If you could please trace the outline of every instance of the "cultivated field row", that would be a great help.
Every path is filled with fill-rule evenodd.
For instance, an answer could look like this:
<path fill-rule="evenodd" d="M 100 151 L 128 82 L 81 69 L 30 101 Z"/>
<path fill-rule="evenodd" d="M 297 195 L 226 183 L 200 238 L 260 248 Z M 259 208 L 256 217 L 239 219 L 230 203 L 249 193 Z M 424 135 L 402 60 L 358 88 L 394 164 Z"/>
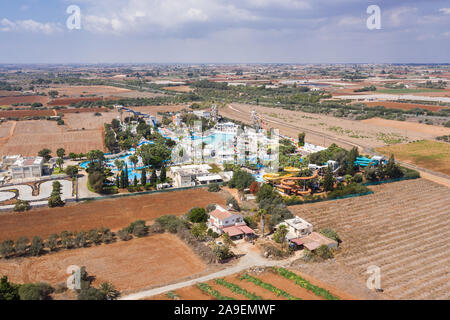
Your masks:
<path fill-rule="evenodd" d="M 357 198 L 297 206 L 293 207 L 294 212 L 314 224 L 316 229 L 330 227 L 336 230 L 343 241 L 340 252 L 337 257 L 338 261 L 358 274 L 359 278 L 365 282 L 367 278 L 366 271 L 368 266 L 375 265 L 381 268 L 381 284 L 386 293 L 394 298 L 403 299 L 445 299 L 449 298 L 448 287 L 450 280 L 450 246 L 448 242 L 450 235 L 450 189 L 427 180 L 420 179 L 387 184 L 373 187 L 375 194 Z"/>

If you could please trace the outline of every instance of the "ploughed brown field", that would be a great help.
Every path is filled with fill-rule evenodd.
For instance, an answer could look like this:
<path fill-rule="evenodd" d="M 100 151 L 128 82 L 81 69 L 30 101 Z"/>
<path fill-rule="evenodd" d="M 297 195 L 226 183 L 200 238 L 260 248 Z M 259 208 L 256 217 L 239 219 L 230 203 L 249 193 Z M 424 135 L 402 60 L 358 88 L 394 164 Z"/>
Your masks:
<path fill-rule="evenodd" d="M 367 267 L 374 265 L 381 269 L 381 286 L 385 294 L 395 299 L 450 299 L 450 246 L 448 241 L 450 234 L 450 188 L 424 179 L 418 179 L 387 184 L 371 187 L 376 193 L 362 197 L 294 206 L 290 207 L 291 211 L 314 225 L 314 229 L 333 228 L 342 240 L 336 259 L 338 263 L 365 283 L 368 278 Z"/>
<path fill-rule="evenodd" d="M 398 109 L 409 110 L 417 108 L 424 109 L 432 111 L 438 111 L 446 108 L 450 108 L 450 107 L 438 106 L 434 105 L 418 104 L 408 103 L 392 102 L 384 101 L 381 101 L 377 102 L 364 102 L 367 106 L 372 107 L 379 106 L 383 106 L 387 108 Z"/>
<path fill-rule="evenodd" d="M 209 204 L 214 203 L 225 205 L 226 200 L 222 193 L 210 193 L 205 188 L 187 190 L 119 198 L 113 199 L 93 201 L 69 205 L 62 208 L 50 208 L 36 209 L 23 213 L 0 213 L 0 241 L 7 239 L 16 239 L 22 236 L 32 237 L 37 236 L 46 237 L 54 233 L 59 233 L 65 230 L 74 231 L 88 230 L 94 228 L 106 227 L 115 230 L 126 226 L 133 221 L 140 220 L 150 221 L 167 214 L 182 215 L 186 213 L 193 207 L 205 207 Z"/>
<path fill-rule="evenodd" d="M 15 104 L 23 103 L 23 104 L 27 103 L 32 104 L 36 102 L 46 105 L 49 99 L 47 96 L 20 95 L 22 96 L 14 96 L 0 97 L 0 106 L 9 106 Z"/>
<path fill-rule="evenodd" d="M 103 99 L 104 98 L 96 97 L 86 97 L 81 98 L 63 98 L 55 99 L 48 103 L 48 105 L 53 106 L 65 106 L 69 105 L 73 103 L 84 102 L 95 102 Z"/>
<path fill-rule="evenodd" d="M 48 148 L 55 153 L 58 148 L 64 148 L 67 154 L 71 152 L 78 153 L 84 153 L 96 149 L 106 151 L 103 142 L 102 130 L 87 131 L 79 131 L 73 132 L 69 131 L 63 126 L 58 126 L 55 121 L 39 120 L 33 120 L 29 121 L 18 121 L 9 136 L 0 145 L 0 155 L 20 154 L 24 156 L 35 156 L 38 152 L 44 148 Z M 0 128 L 4 126 L 8 126 L 8 122 L 0 124 Z"/>
<path fill-rule="evenodd" d="M 68 275 L 66 271 L 69 266 L 85 266 L 88 274 L 96 277 L 93 285 L 97 286 L 103 282 L 110 282 L 122 293 L 144 289 L 155 286 L 159 286 L 179 281 L 202 272 L 206 269 L 206 265 L 178 238 L 174 235 L 166 233 L 153 235 L 143 238 L 138 238 L 125 242 L 120 240 L 114 243 L 79 249 L 66 250 L 38 257 L 29 257 L 20 259 L 0 260 L 0 275 L 6 275 L 10 281 L 17 283 L 46 282 L 54 286 L 62 282 L 66 282 Z"/>

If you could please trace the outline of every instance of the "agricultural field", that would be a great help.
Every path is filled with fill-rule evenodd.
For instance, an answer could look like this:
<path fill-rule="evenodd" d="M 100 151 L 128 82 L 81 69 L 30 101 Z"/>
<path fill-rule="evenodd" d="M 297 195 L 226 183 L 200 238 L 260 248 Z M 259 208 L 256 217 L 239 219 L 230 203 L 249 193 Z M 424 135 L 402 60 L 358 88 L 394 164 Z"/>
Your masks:
<path fill-rule="evenodd" d="M 206 270 L 207 266 L 178 238 L 174 235 L 165 233 L 166 234 L 157 234 L 143 238 L 137 238 L 127 242 L 119 241 L 115 243 L 102 245 L 86 248 L 66 250 L 37 257 L 29 257 L 25 259 L 0 260 L 0 274 L 8 276 L 9 280 L 17 283 L 46 282 L 55 287 L 58 283 L 65 282 L 68 276 L 66 270 L 70 265 L 85 266 L 88 273 L 96 277 L 94 284 L 96 286 L 103 282 L 109 281 L 120 291 L 124 293 L 169 284 L 200 273 Z"/>
<path fill-rule="evenodd" d="M 414 123 L 402 121 L 389 120 L 380 118 L 370 118 L 372 119 L 362 120 L 361 122 L 368 125 L 372 125 L 386 128 L 390 128 L 394 129 L 400 133 L 403 131 L 403 135 L 407 135 L 409 136 L 417 133 L 418 134 L 427 135 L 433 137 L 441 136 L 450 134 L 450 129 L 442 126 L 437 126 L 418 123 Z M 414 141 L 419 139 L 411 140 Z"/>
<path fill-rule="evenodd" d="M 450 261 L 450 247 L 448 240 L 450 233 L 450 188 L 422 179 L 387 184 L 371 187 L 376 193 L 370 195 L 356 198 L 295 206 L 290 207 L 291 211 L 313 224 L 316 230 L 328 227 L 334 229 L 342 240 L 336 260 L 365 284 L 368 277 L 366 273 L 368 266 L 375 265 L 381 268 L 381 286 L 387 296 L 396 299 L 450 299 L 450 276 L 448 268 Z"/>
<path fill-rule="evenodd" d="M 0 97 L 0 106 L 10 106 L 14 104 L 20 104 L 18 103 L 27 104 L 32 104 L 37 102 L 46 105 L 49 99 L 47 96 L 40 96 L 26 95 L 23 95 L 19 96 L 14 96 Z"/>
<path fill-rule="evenodd" d="M 50 91 L 58 91 L 59 95 L 60 96 L 77 97 L 91 95 L 96 96 L 107 97 L 124 93 L 130 92 L 131 90 L 116 87 L 108 86 L 55 86 L 45 90 L 46 94 Z"/>
<path fill-rule="evenodd" d="M 99 97 L 83 97 L 81 98 L 61 98 L 55 99 L 48 103 L 49 106 L 68 106 L 71 104 L 81 102 L 95 102 L 103 99 Z"/>
<path fill-rule="evenodd" d="M 189 108 L 189 104 L 183 104 L 181 105 L 166 105 L 152 106 L 132 107 L 133 110 L 145 113 L 152 115 L 158 116 L 158 112 L 178 112 L 184 109 L 186 109 L 190 110 Z"/>
<path fill-rule="evenodd" d="M 449 107 L 447 107 L 435 105 L 419 104 L 409 103 L 396 102 L 384 101 L 379 101 L 375 102 L 365 102 L 363 103 L 370 107 L 383 106 L 386 108 L 409 110 L 417 108 L 429 110 L 435 112 Z"/>
<path fill-rule="evenodd" d="M 91 130 L 103 130 L 104 126 L 104 123 L 109 123 L 120 115 L 117 111 L 109 111 L 108 109 L 104 109 L 98 111 L 101 115 L 95 115 L 95 112 L 73 113 L 64 113 L 64 120 L 68 129 L 78 130 L 82 129 Z M 108 112 L 104 111 L 108 110 Z"/>
<path fill-rule="evenodd" d="M 244 272 L 198 284 L 155 296 L 150 298 L 152 300 L 168 300 L 175 298 L 181 300 L 211 300 L 215 299 L 220 300 L 339 300 L 354 299 L 356 298 L 338 289 L 303 274 L 282 268 L 267 268 L 264 270 L 248 270 Z"/>
<path fill-rule="evenodd" d="M 101 130 L 93 131 L 68 132 L 63 126 L 58 126 L 56 121 L 36 120 L 30 121 L 18 121 L 12 136 L 8 140 L 0 149 L 0 155 L 20 154 L 24 156 L 35 156 L 38 152 L 44 148 L 48 148 L 54 152 L 59 148 L 64 148 L 67 154 L 71 152 L 80 153 L 84 153 L 94 149 L 104 150 L 103 139 Z M 0 124 L 1 127 L 6 124 Z"/>
<path fill-rule="evenodd" d="M 186 214 L 192 207 L 205 207 L 209 204 L 216 203 L 225 206 L 227 196 L 222 193 L 210 193 L 205 188 L 187 190 L 136 196 L 94 201 L 68 205 L 62 208 L 49 208 L 35 209 L 28 212 L 18 214 L 13 212 L 4 213 L 0 214 L 0 241 L 7 239 L 16 239 L 22 236 L 32 237 L 37 235 L 44 238 L 53 233 L 59 233 L 65 230 L 76 231 L 104 227 L 114 230 L 122 228 L 139 219 L 148 221 L 152 221 L 161 216 L 168 214 L 181 215 Z"/>
<path fill-rule="evenodd" d="M 377 152 L 384 154 L 388 156 L 394 154 L 395 158 L 424 168 L 450 175 L 450 143 L 425 140 L 405 144 L 394 145 L 376 149 Z"/>

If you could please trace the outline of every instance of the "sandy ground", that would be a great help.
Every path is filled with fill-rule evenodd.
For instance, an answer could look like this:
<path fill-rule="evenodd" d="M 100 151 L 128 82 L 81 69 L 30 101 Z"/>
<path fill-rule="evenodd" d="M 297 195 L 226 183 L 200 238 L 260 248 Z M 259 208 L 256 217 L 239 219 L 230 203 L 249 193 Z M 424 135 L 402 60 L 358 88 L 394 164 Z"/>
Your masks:
<path fill-rule="evenodd" d="M 178 112 L 184 109 L 189 109 L 189 105 L 188 104 L 184 104 L 182 105 L 173 105 L 153 106 L 132 107 L 133 110 L 153 115 L 158 116 L 158 112 Z"/>
<path fill-rule="evenodd" d="M 44 91 L 47 93 L 50 91 L 54 90 L 58 91 L 60 97 L 64 95 L 71 97 L 80 97 L 80 95 L 93 95 L 107 97 L 112 95 L 116 95 L 120 93 L 124 93 L 131 92 L 131 90 L 116 87 L 108 86 L 55 86 Z"/>
<path fill-rule="evenodd" d="M 395 299 L 450 299 L 450 247 L 447 240 L 450 235 L 450 205 L 448 200 L 450 196 L 450 188 L 436 184 L 424 179 L 418 179 L 387 184 L 371 187 L 376 192 L 371 195 L 356 198 L 295 206 L 290 207 L 291 211 L 314 225 L 315 230 L 326 228 L 332 228 L 338 233 L 343 242 L 336 258 L 341 267 L 364 285 L 368 277 L 366 273 L 368 266 L 377 265 L 381 270 L 381 285 L 386 295 Z M 315 273 L 316 277 L 325 281 L 327 272 Z"/>
<path fill-rule="evenodd" d="M 195 206 L 204 207 L 211 203 L 225 205 L 226 197 L 220 193 L 211 193 L 203 189 L 195 189 L 129 197 L 105 200 L 93 201 L 69 205 L 63 208 L 52 208 L 35 209 L 28 212 L 19 214 L 11 212 L 0 214 L 0 241 L 7 239 L 16 239 L 21 236 L 32 237 L 36 235 L 46 237 L 53 233 L 59 233 L 65 230 L 78 231 L 94 228 L 107 227 L 114 230 L 124 227 L 133 221 L 141 219 L 150 221 L 167 214 L 183 215 Z"/>
<path fill-rule="evenodd" d="M 175 281 L 200 273 L 206 269 L 205 265 L 185 244 L 174 235 L 165 233 L 125 242 L 119 241 L 112 244 L 96 246 L 88 248 L 69 250 L 63 250 L 59 252 L 38 257 L 33 257 L 0 261 L 0 274 L 7 275 L 10 281 L 18 283 L 38 282 L 42 281 L 55 285 L 61 282 L 65 282 L 68 276 L 65 272 L 70 265 L 85 266 L 89 274 L 96 277 L 94 284 L 96 286 L 105 281 L 109 281 L 119 290 L 124 292 L 142 289 Z"/>
<path fill-rule="evenodd" d="M 264 127 L 274 127 L 281 130 L 280 132 L 293 138 L 297 138 L 298 132 L 302 131 L 306 131 L 306 141 L 315 144 L 326 146 L 335 143 L 347 148 L 350 148 L 357 145 L 368 148 L 379 147 L 386 145 L 386 139 L 400 139 L 405 141 L 412 141 L 426 139 L 431 139 L 450 129 L 446 129 L 442 127 L 424 125 L 428 128 L 427 129 L 413 124 L 398 121 L 369 123 L 337 118 L 330 116 L 306 113 L 298 111 L 292 111 L 279 108 L 274 108 L 237 104 L 232 104 L 227 107 L 220 109 L 220 114 L 224 116 L 245 122 L 250 124 L 250 114 L 252 110 L 257 110 L 265 121 Z M 407 125 L 408 131 L 401 126 Z"/>
<path fill-rule="evenodd" d="M 446 128 L 441 126 L 428 125 L 419 123 L 414 123 L 403 121 L 388 120 L 380 118 L 371 118 L 373 119 L 362 120 L 361 123 L 368 124 L 378 126 L 384 128 L 392 128 L 397 129 L 403 131 L 406 136 L 411 132 L 412 133 L 424 134 L 429 135 L 433 137 L 445 135 L 450 135 L 450 128 Z"/>

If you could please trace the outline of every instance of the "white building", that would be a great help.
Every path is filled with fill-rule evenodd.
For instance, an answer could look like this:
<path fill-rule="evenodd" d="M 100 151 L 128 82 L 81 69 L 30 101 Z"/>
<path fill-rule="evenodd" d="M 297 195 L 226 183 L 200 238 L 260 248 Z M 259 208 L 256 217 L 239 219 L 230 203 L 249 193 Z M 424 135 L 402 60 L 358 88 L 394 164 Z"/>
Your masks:
<path fill-rule="evenodd" d="M 254 231 L 246 225 L 242 215 L 235 213 L 229 211 L 218 205 L 216 205 L 216 209 L 209 214 L 208 227 L 220 235 L 226 233 L 231 237 L 229 238 L 239 239 L 245 236 L 250 236 L 254 235 Z"/>
<path fill-rule="evenodd" d="M 223 177 L 217 174 L 210 172 L 211 168 L 208 164 L 203 164 L 199 165 L 188 165 L 173 167 L 169 168 L 173 177 L 175 188 L 190 187 L 198 185 L 205 185 L 213 183 L 218 183 L 223 182 Z"/>
<path fill-rule="evenodd" d="M 41 157 L 27 157 L 25 158 L 21 157 L 15 161 L 13 165 L 10 166 L 12 177 L 14 179 L 20 179 L 38 177 L 42 177 L 44 159 Z"/>
<path fill-rule="evenodd" d="M 289 219 L 286 220 L 278 225 L 277 224 L 277 228 L 281 226 L 282 225 L 286 226 L 288 230 L 288 234 L 285 237 L 289 240 L 297 238 L 306 236 L 312 233 L 313 232 L 313 228 L 312 224 L 311 224 L 305 220 L 297 216 L 295 218 Z"/>

